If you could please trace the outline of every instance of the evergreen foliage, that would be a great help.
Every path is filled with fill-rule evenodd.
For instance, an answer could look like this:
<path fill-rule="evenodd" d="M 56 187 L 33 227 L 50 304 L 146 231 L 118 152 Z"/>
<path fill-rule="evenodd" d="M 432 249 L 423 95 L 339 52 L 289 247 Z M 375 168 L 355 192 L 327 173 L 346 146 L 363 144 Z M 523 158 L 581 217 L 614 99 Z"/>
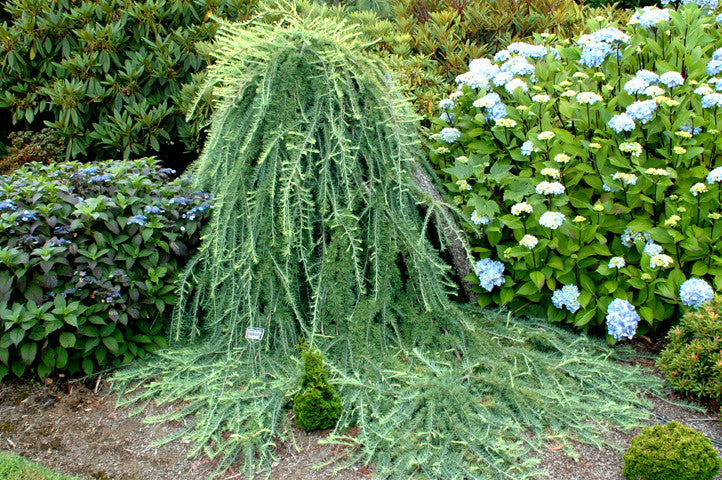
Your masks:
<path fill-rule="evenodd" d="M 309 348 L 303 341 L 300 346 L 301 356 L 304 366 L 304 372 L 302 376 L 301 391 L 295 395 L 293 405 L 297 425 L 306 431 L 310 431 L 335 427 L 342 410 L 342 402 L 328 381 L 328 372 L 324 367 L 322 354 Z"/>
<path fill-rule="evenodd" d="M 286 6 L 283 12 L 268 6 L 261 19 L 245 25 L 221 25 L 204 95 L 211 87 L 223 100 L 216 113 L 204 152 L 193 168 L 197 187 L 215 194 L 216 204 L 199 252 L 180 279 L 181 292 L 172 327 L 173 341 L 184 344 L 160 354 L 155 360 L 118 373 L 114 380 L 127 387 L 125 401 L 167 403 L 186 400 L 177 410 L 149 421 L 196 417 L 179 435 L 194 441 L 196 453 L 218 458 L 219 472 L 243 455 L 246 476 L 253 478 L 273 461 L 275 441 L 293 436 L 285 410 L 301 387 L 292 345 L 300 335 L 322 353 L 344 406 L 330 441 L 349 446 L 340 468 L 354 462 L 372 463 L 377 478 L 452 479 L 531 479 L 535 463 L 527 454 L 551 437 L 563 442 L 570 437 L 601 446 L 599 432 L 608 425 L 628 429 L 647 415 L 632 406 L 638 389 L 658 390 L 660 382 L 610 360 L 609 350 L 599 342 L 536 323 L 514 322 L 453 304 L 449 268 L 436 251 L 447 243 L 443 233 L 431 235 L 430 222 L 447 211 L 416 188 L 407 171 L 417 154 L 415 118 L 408 103 L 393 86 L 388 69 L 377 59 L 363 54 L 364 46 L 355 28 Z M 262 344 L 243 340 L 245 327 L 265 327 Z M 343 433 L 357 425 L 357 437 Z"/>
<path fill-rule="evenodd" d="M 632 440 L 630 448 L 624 455 L 623 475 L 630 480 L 642 479 L 647 480 L 712 480 L 720 470 L 722 463 L 711 441 L 702 434 L 691 428 L 675 422 L 668 423 L 670 424 L 644 428 L 640 434 Z"/>

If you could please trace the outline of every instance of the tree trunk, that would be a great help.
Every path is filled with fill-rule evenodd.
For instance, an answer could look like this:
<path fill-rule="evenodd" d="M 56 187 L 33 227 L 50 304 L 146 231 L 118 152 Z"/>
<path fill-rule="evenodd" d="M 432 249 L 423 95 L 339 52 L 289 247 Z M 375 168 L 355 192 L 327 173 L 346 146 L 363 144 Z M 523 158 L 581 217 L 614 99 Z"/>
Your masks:
<path fill-rule="evenodd" d="M 471 302 L 476 303 L 478 299 L 478 294 L 472 290 L 473 283 L 463 280 L 463 279 L 472 272 L 472 261 L 468 254 L 469 250 L 466 240 L 461 229 L 453 220 L 453 213 L 446 207 L 442 206 L 445 216 L 437 216 L 437 219 L 444 224 L 435 226 L 444 234 L 448 241 L 447 249 L 450 254 L 454 269 L 459 278 L 461 287 L 465 295 Z M 427 194 L 436 202 L 443 204 L 444 200 L 429 176 L 418 162 L 412 162 L 410 174 L 415 183 L 423 192 Z"/>

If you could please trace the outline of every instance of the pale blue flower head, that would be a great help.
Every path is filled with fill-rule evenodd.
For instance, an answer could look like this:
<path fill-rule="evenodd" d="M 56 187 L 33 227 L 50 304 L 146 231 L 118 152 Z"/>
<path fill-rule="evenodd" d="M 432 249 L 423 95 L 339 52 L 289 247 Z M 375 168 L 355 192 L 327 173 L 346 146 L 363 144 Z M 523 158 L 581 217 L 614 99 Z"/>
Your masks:
<path fill-rule="evenodd" d="M 687 306 L 691 306 L 696 309 L 700 307 L 704 303 L 711 300 L 714 296 L 714 292 L 711 286 L 703 280 L 698 278 L 690 278 L 681 285 L 680 290 L 680 299 L 683 305 Z"/>
<path fill-rule="evenodd" d="M 623 88 L 627 94 L 631 95 L 640 94 L 649 86 L 647 82 L 642 78 L 634 77 L 628 81 L 624 84 Z"/>
<path fill-rule="evenodd" d="M 716 9 L 716 8 L 718 4 L 718 0 L 682 0 L 682 4 L 686 5 L 690 3 L 696 3 L 698 4 L 700 8 L 706 8 L 712 10 Z"/>
<path fill-rule="evenodd" d="M 631 116 L 626 113 L 623 113 L 613 116 L 608 123 L 608 126 L 618 134 L 624 131 L 628 132 L 634 130 L 635 126 L 634 120 Z"/>
<path fill-rule="evenodd" d="M 608 305 L 606 320 L 608 333 L 618 341 L 624 338 L 632 339 L 639 324 L 640 318 L 633 305 L 627 301 L 622 299 L 615 299 Z"/>
<path fill-rule="evenodd" d="M 609 43 L 601 42 L 593 42 L 585 45 L 582 52 L 580 63 L 585 66 L 595 68 L 600 66 L 608 55 L 612 53 L 612 48 Z"/>
<path fill-rule="evenodd" d="M 660 76 L 660 82 L 669 88 L 673 88 L 682 85 L 684 82 L 684 77 L 678 72 L 673 71 L 669 71 L 664 73 Z"/>
<path fill-rule="evenodd" d="M 645 100 L 641 101 L 637 101 L 627 107 L 626 113 L 635 120 L 639 120 L 643 124 L 645 124 L 651 120 L 657 108 L 657 103 L 653 100 Z"/>
<path fill-rule="evenodd" d="M 635 21 L 644 28 L 649 28 L 657 26 L 662 23 L 666 23 L 671 18 L 667 9 L 660 9 L 655 6 L 649 6 L 636 11 L 631 18 L 630 21 Z"/>
<path fill-rule="evenodd" d="M 716 16 L 715 22 L 718 24 L 722 23 L 722 14 L 720 14 Z"/>
<path fill-rule="evenodd" d="M 442 129 L 440 133 L 438 134 L 441 139 L 445 142 L 450 144 L 453 143 L 459 139 L 462 133 L 457 129 L 452 127 L 447 127 Z"/>
<path fill-rule="evenodd" d="M 516 42 L 509 45 L 506 49 L 510 52 L 518 54 L 524 57 L 535 58 L 542 58 L 546 56 L 548 52 L 547 47 L 540 45 L 534 45 L 522 42 Z"/>
<path fill-rule="evenodd" d="M 644 248 L 643 253 L 651 257 L 661 254 L 663 252 L 663 248 L 659 245 L 652 242 L 646 244 Z"/>
<path fill-rule="evenodd" d="M 498 261 L 495 261 L 488 258 L 485 258 L 478 261 L 475 266 L 475 273 L 480 280 L 480 284 L 486 291 L 490 292 L 495 286 L 499 286 L 506 282 L 503 275 L 504 269 L 504 264 Z"/>
<path fill-rule="evenodd" d="M 525 57 L 514 57 L 503 63 L 501 67 L 501 71 L 509 72 L 515 75 L 524 76 L 531 75 L 535 73 L 535 69 L 534 65 L 530 64 Z"/>
<path fill-rule="evenodd" d="M 710 75 L 716 75 L 722 71 L 722 60 L 713 59 L 708 62 L 707 67 L 707 73 Z"/>
<path fill-rule="evenodd" d="M 718 183 L 722 183 L 722 167 L 718 167 L 709 172 L 706 178 L 708 184 Z"/>
<path fill-rule="evenodd" d="M 530 156 L 533 150 L 534 146 L 532 142 L 527 140 L 522 145 L 521 150 L 521 154 L 525 156 Z"/>
<path fill-rule="evenodd" d="M 503 102 L 497 103 L 487 110 L 486 119 L 493 121 L 497 121 L 501 119 L 506 118 L 507 115 L 506 106 Z"/>
<path fill-rule="evenodd" d="M 453 99 L 447 98 L 446 99 L 442 99 L 439 103 L 439 108 L 442 110 L 446 110 L 453 109 L 455 106 Z"/>
<path fill-rule="evenodd" d="M 498 87 L 504 85 L 510 81 L 515 77 L 511 72 L 507 71 L 499 71 L 491 80 L 494 85 Z"/>
<path fill-rule="evenodd" d="M 552 304 L 558 309 L 567 308 L 571 313 L 575 313 L 581 306 L 578 300 L 580 293 L 579 288 L 575 285 L 565 285 L 561 289 L 554 290 L 552 297 Z"/>
<path fill-rule="evenodd" d="M 655 73 L 651 71 L 647 70 L 640 70 L 635 73 L 635 78 L 639 78 L 643 80 L 647 83 L 647 86 L 658 83 L 660 80 L 659 76 Z"/>
<path fill-rule="evenodd" d="M 442 112 L 438 118 L 450 125 L 452 125 L 455 118 L 455 113 L 451 112 Z"/>
<path fill-rule="evenodd" d="M 494 55 L 494 61 L 499 63 L 504 62 L 510 59 L 511 55 L 509 51 L 507 50 L 501 50 Z"/>
<path fill-rule="evenodd" d="M 630 36 L 618 29 L 614 27 L 607 27 L 594 32 L 592 35 L 597 42 L 603 42 L 609 44 L 629 44 Z"/>
<path fill-rule="evenodd" d="M 701 100 L 701 104 L 703 108 L 722 107 L 722 94 L 718 93 L 711 93 L 703 96 Z"/>

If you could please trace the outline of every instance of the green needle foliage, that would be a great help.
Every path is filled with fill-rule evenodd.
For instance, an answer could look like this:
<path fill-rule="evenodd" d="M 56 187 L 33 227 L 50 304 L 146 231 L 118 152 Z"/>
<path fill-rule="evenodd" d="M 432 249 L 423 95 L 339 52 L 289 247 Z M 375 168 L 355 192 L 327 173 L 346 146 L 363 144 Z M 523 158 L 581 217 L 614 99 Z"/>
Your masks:
<path fill-rule="evenodd" d="M 646 413 L 633 407 L 638 389 L 658 390 L 660 382 L 610 360 L 608 348 L 598 342 L 535 323 L 514 322 L 453 304 L 449 268 L 438 252 L 447 240 L 430 226 L 444 211 L 414 185 L 407 172 L 418 155 L 415 119 L 409 104 L 392 84 L 388 68 L 365 53 L 358 31 L 343 22 L 298 14 L 292 4 L 282 10 L 267 7 L 260 20 L 244 25 L 220 25 L 207 87 L 223 100 L 215 115 L 204 152 L 193 168 L 198 188 L 216 194 L 216 205 L 200 250 L 180 279 L 180 300 L 174 315 L 172 338 L 181 345 L 162 353 L 153 361 L 116 374 L 116 381 L 127 386 L 125 401 L 167 403 L 185 400 L 178 409 L 150 421 L 195 418 L 179 435 L 194 441 L 196 453 L 218 458 L 219 472 L 240 457 L 249 479 L 266 470 L 274 458 L 275 440 L 293 438 L 287 411 L 300 387 L 302 367 L 293 352 L 296 339 L 301 335 L 324 355 L 330 382 L 344 403 L 341 416 L 329 441 L 349 446 L 339 468 L 356 461 L 372 465 L 377 478 L 450 479 L 525 479 L 535 474 L 529 451 L 541 448 L 544 439 L 574 439 L 600 445 L 600 429 L 637 425 Z M 243 340 L 248 325 L 267 329 L 261 343 Z"/>
<path fill-rule="evenodd" d="M 331 428 L 335 426 L 342 411 L 342 402 L 328 381 L 328 371 L 324 368 L 322 355 L 307 346 L 305 342 L 301 342 L 300 349 L 304 367 L 301 385 L 301 391 L 294 396 L 294 403 L 293 407 L 296 418 L 296 422 L 299 427 L 307 431 Z"/>

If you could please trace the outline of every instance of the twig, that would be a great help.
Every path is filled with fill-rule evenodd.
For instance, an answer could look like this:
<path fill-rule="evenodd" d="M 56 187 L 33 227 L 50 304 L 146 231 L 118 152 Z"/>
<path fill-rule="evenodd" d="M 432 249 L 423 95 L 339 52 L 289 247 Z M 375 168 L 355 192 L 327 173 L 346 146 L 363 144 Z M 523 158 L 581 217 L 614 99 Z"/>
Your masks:
<path fill-rule="evenodd" d="M 94 391 L 94 395 L 95 393 L 97 396 L 99 386 L 102 379 L 102 375 L 99 375 L 95 385 Z"/>

